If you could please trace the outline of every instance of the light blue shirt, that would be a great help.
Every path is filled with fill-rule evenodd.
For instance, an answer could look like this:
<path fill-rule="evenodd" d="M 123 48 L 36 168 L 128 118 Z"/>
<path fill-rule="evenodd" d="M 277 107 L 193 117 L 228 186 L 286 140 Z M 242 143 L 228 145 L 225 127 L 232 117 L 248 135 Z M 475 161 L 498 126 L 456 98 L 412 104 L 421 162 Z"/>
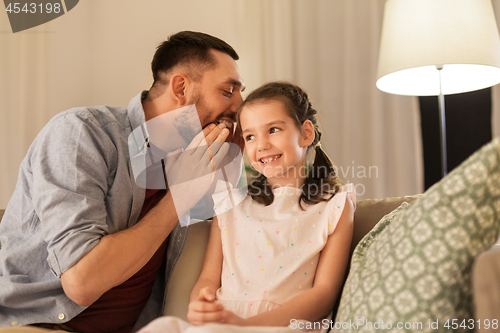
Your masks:
<path fill-rule="evenodd" d="M 55 116 L 41 131 L 32 144 L 20 167 L 16 188 L 0 225 L 0 326 L 18 326 L 36 323 L 65 323 L 85 309 L 72 301 L 64 294 L 60 279 L 61 274 L 74 265 L 86 254 L 97 245 L 102 237 L 128 228 L 136 223 L 145 199 L 145 189 L 136 185 L 131 169 L 128 142 L 128 137 L 133 130 L 146 121 L 140 98 L 148 92 L 144 92 L 134 97 L 127 108 L 101 106 L 70 109 Z M 166 270 L 161 272 L 155 281 L 152 294 L 139 319 L 134 330 L 138 329 L 162 314 L 166 284 L 174 265 L 181 253 L 187 233 L 187 228 L 180 228 L 178 224 L 170 235 L 166 258 Z"/>

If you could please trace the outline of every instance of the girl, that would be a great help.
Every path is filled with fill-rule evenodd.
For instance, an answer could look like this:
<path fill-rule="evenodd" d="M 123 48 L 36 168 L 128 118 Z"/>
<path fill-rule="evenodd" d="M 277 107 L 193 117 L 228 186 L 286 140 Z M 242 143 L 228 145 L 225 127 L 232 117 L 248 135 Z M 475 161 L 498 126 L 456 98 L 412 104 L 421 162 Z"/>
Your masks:
<path fill-rule="evenodd" d="M 248 96 L 237 113 L 237 122 L 241 129 L 249 162 L 261 175 L 250 183 L 247 194 L 224 183 L 218 184 L 214 198 L 216 216 L 212 223 L 210 239 L 200 276 L 191 293 L 188 315 L 191 324 L 197 326 L 207 324 L 200 329 L 174 318 L 159 318 L 140 332 L 173 332 L 177 330 L 221 332 L 256 332 L 255 328 L 225 326 L 220 323 L 242 326 L 269 326 L 260 328 L 258 332 L 278 332 L 301 327 L 325 328 L 324 324 L 310 325 L 328 317 L 340 292 L 348 259 L 353 227 L 352 223 L 355 204 L 354 191 L 342 191 L 332 163 L 319 144 L 321 134 L 316 123 L 316 112 L 303 89 L 289 83 L 275 82 L 260 87 Z M 306 155 L 316 152 L 312 166 L 308 169 Z"/>

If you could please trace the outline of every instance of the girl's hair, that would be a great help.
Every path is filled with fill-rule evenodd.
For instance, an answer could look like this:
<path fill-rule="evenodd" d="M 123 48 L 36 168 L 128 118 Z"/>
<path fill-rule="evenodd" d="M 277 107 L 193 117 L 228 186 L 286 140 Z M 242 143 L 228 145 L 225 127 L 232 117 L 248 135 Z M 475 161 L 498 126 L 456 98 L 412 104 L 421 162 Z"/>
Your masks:
<path fill-rule="evenodd" d="M 305 120 L 310 120 L 314 127 L 315 137 L 313 142 L 307 149 L 315 148 L 316 152 L 313 164 L 307 175 L 302 188 L 302 193 L 299 200 L 299 205 L 303 210 L 302 203 L 311 204 L 316 204 L 320 202 L 330 200 L 338 191 L 340 187 L 340 181 L 333 164 L 319 144 L 321 136 L 317 123 L 316 116 L 317 111 L 312 106 L 306 93 L 299 87 L 287 82 L 270 82 L 251 92 L 240 107 L 236 115 L 238 126 L 240 126 L 240 116 L 243 109 L 246 105 L 257 103 L 262 103 L 271 100 L 281 101 L 284 105 L 287 113 L 293 120 L 298 129 L 302 134 L 302 125 Z M 264 175 L 260 174 L 258 177 L 254 178 L 250 184 L 248 192 L 256 202 L 266 205 L 270 205 L 274 201 L 274 196 L 270 185 Z"/>

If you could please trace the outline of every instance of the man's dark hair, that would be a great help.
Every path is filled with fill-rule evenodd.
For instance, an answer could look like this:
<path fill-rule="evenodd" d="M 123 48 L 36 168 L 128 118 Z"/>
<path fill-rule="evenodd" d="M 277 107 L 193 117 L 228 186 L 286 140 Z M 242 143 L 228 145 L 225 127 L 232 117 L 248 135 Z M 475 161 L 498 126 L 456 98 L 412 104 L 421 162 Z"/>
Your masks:
<path fill-rule="evenodd" d="M 217 63 L 210 52 L 211 48 L 228 54 L 235 60 L 240 59 L 235 50 L 229 44 L 218 38 L 204 33 L 189 31 L 182 31 L 171 36 L 165 41 L 158 46 L 152 61 L 151 66 L 153 74 L 154 82 L 160 81 L 163 85 L 169 82 L 162 82 L 162 74 L 164 74 L 176 66 L 181 64 L 188 66 L 188 75 L 192 76 L 193 80 L 198 81 L 206 70 L 213 68 Z"/>

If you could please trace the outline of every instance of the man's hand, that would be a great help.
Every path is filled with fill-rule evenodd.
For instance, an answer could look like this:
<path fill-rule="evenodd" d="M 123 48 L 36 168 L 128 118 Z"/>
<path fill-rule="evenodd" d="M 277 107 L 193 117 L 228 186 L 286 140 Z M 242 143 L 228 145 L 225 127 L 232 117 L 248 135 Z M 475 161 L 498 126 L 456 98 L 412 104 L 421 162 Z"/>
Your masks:
<path fill-rule="evenodd" d="M 213 171 L 217 168 L 227 153 L 229 148 L 228 144 L 224 142 L 229 134 L 229 130 L 225 129 L 224 125 L 217 126 L 213 125 L 209 125 L 193 139 L 185 151 L 179 155 L 169 169 L 167 175 L 167 181 L 178 216 L 182 216 L 185 212 L 194 206 L 205 194 L 212 183 L 214 175 Z"/>
<path fill-rule="evenodd" d="M 214 303 L 215 299 L 215 293 L 210 287 L 205 287 L 200 290 L 199 295 L 197 299 L 189 303 L 187 318 L 190 322 L 192 324 L 197 326 L 212 322 L 219 323 L 224 323 L 227 315 L 229 311 L 224 311 L 223 305 Z"/>

